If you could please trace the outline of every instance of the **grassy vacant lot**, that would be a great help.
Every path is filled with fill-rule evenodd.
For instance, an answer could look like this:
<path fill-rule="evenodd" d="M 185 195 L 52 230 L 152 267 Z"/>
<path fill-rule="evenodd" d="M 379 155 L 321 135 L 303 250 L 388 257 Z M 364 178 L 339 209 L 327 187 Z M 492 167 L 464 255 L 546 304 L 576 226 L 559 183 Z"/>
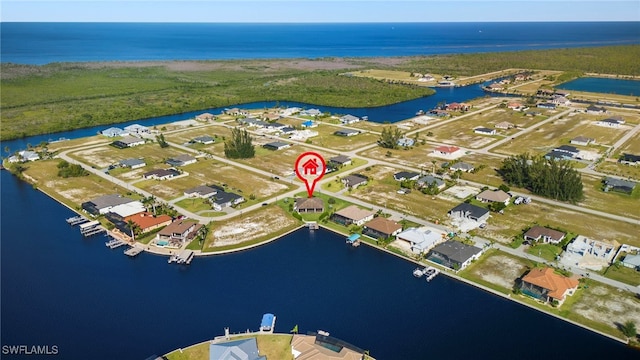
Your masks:
<path fill-rule="evenodd" d="M 274 335 L 265 335 L 245 336 L 233 337 L 231 341 L 241 340 L 252 337 L 256 338 L 260 356 L 265 356 L 270 359 L 292 360 L 293 356 L 291 352 L 291 345 L 292 335 L 272 334 Z M 177 350 L 165 355 L 170 360 L 209 360 L 209 352 L 210 342 L 208 341 L 187 348 L 181 351 Z"/>
<path fill-rule="evenodd" d="M 493 289 L 505 294 L 511 293 L 517 280 L 529 269 L 536 267 L 532 261 L 508 254 L 495 249 L 491 249 L 477 261 L 470 266 L 459 273 L 462 277 Z"/>
<path fill-rule="evenodd" d="M 585 199 L 580 205 L 588 208 L 595 209 L 609 213 L 633 218 L 640 219 L 640 187 L 637 187 L 631 195 L 617 192 L 604 192 L 602 189 L 602 179 L 594 176 L 582 175 L 582 179 Z"/>
<path fill-rule="evenodd" d="M 276 139 L 259 139 L 253 143 L 256 145 L 255 158 L 239 160 L 241 162 L 259 169 L 270 172 L 276 176 L 288 176 L 293 172 L 296 160 L 300 154 L 309 151 L 317 152 L 326 159 L 335 156 L 336 154 L 309 148 L 302 145 L 295 144 L 288 148 L 274 151 L 263 148 L 261 144 L 280 140 Z"/>
<path fill-rule="evenodd" d="M 540 127 L 529 133 L 519 137 L 515 141 L 506 143 L 493 151 L 510 155 L 522 153 L 524 149 L 534 154 L 543 153 L 548 151 L 554 147 L 564 144 L 569 144 L 570 140 L 578 136 L 583 136 L 595 139 L 598 144 L 605 145 L 612 145 L 625 134 L 626 131 L 630 130 L 630 126 L 625 126 L 618 129 L 603 127 L 595 125 L 595 121 L 603 119 L 603 116 L 598 116 L 579 113 L 573 113 L 568 115 Z"/>
<path fill-rule="evenodd" d="M 608 278 L 622 282 L 634 286 L 640 286 L 640 274 L 637 270 L 626 267 L 618 263 L 615 263 L 602 271 L 602 275 L 606 276 Z"/>
<path fill-rule="evenodd" d="M 137 158 L 144 159 L 147 165 L 145 168 L 151 170 L 156 165 L 163 164 L 166 159 L 180 155 L 185 154 L 184 151 L 172 147 L 162 148 L 156 143 L 147 143 L 147 144 L 129 148 L 121 149 L 108 145 L 83 150 L 68 152 L 69 156 L 86 164 L 98 168 L 104 168 L 112 164 L 116 164 L 121 160 L 133 158 Z"/>

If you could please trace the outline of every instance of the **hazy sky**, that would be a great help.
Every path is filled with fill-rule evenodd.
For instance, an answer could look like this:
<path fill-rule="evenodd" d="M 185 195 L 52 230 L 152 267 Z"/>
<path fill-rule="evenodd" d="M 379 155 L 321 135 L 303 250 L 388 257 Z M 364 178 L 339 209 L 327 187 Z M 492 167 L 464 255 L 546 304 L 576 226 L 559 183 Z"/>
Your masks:
<path fill-rule="evenodd" d="M 129 22 L 443 22 L 460 21 L 464 22 L 519 21 L 640 21 L 640 0 L 609 1 L 591 0 L 551 0 L 547 1 L 511 0 L 495 1 L 473 0 L 462 1 L 454 0 L 445 1 L 439 0 L 291 0 L 287 1 L 269 0 L 108 0 L 39 0 L 0 0 L 0 20 L 5 21 Z"/>

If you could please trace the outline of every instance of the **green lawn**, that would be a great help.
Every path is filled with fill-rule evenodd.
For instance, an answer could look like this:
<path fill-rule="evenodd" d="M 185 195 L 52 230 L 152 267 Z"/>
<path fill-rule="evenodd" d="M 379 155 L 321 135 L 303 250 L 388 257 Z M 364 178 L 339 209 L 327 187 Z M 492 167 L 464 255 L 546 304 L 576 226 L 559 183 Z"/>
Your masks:
<path fill-rule="evenodd" d="M 634 286 L 640 285 L 640 272 L 634 269 L 629 268 L 624 266 L 620 264 L 613 264 L 603 271 L 602 270 L 603 275 L 608 278 L 622 282 Z"/>
<path fill-rule="evenodd" d="M 534 244 L 527 249 L 527 253 L 536 256 L 540 257 L 548 261 L 555 261 L 557 256 L 562 253 L 562 249 L 556 245 L 550 244 Z"/>

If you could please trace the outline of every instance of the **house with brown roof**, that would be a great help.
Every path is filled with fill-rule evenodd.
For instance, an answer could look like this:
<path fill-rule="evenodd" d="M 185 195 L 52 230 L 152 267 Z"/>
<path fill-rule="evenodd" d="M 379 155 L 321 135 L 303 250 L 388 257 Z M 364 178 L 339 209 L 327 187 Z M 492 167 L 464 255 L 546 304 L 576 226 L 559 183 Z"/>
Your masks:
<path fill-rule="evenodd" d="M 141 229 L 141 233 L 145 233 L 162 227 L 171 224 L 172 220 L 170 216 L 164 214 L 155 216 L 151 213 L 147 212 L 142 212 L 137 214 L 131 215 L 124 218 L 125 222 L 131 221 L 137 225 Z"/>
<path fill-rule="evenodd" d="M 566 277 L 555 273 L 553 268 L 537 268 L 533 269 L 526 275 L 522 279 L 520 287 L 522 293 L 544 302 L 551 302 L 556 301 L 561 305 L 567 296 L 573 295 L 577 289 L 579 282 L 575 279 Z"/>
<path fill-rule="evenodd" d="M 146 179 L 165 180 L 173 178 L 181 174 L 180 173 L 180 172 L 174 169 L 157 169 L 149 171 L 143 174 L 143 178 Z"/>
<path fill-rule="evenodd" d="M 402 230 L 402 225 L 394 221 L 387 219 L 383 217 L 377 217 L 372 220 L 364 224 L 363 234 L 371 237 L 377 239 L 384 239 L 392 237 L 398 235 Z"/>
<path fill-rule="evenodd" d="M 341 181 L 347 189 L 354 189 L 361 185 L 366 185 L 368 181 L 368 177 L 365 176 L 360 174 L 351 174 L 342 178 Z"/>
<path fill-rule="evenodd" d="M 506 121 L 504 121 L 494 125 L 494 127 L 498 129 L 502 129 L 507 130 L 515 127 L 514 124 L 511 123 Z"/>
<path fill-rule="evenodd" d="M 294 205 L 294 210 L 300 213 L 322 213 L 324 210 L 324 203 L 322 199 L 315 197 L 309 198 L 296 198 Z"/>
<path fill-rule="evenodd" d="M 204 113 L 196 116 L 195 119 L 199 121 L 205 121 L 214 120 L 215 118 L 215 116 L 213 114 L 209 113 Z"/>
<path fill-rule="evenodd" d="M 194 220 L 184 219 L 177 219 L 160 231 L 157 237 L 158 241 L 156 243 L 165 241 L 169 247 L 178 247 L 187 242 L 192 240 L 201 230 L 204 226 Z"/>
<path fill-rule="evenodd" d="M 433 154 L 434 156 L 438 156 L 447 157 L 447 158 L 462 155 L 462 151 L 459 147 L 455 146 L 438 146 L 433 150 Z"/>
<path fill-rule="evenodd" d="M 352 205 L 334 213 L 331 217 L 332 220 L 340 224 L 347 226 L 354 224 L 360 226 L 374 218 L 375 212 L 370 210 L 361 209 L 355 205 Z"/>
<path fill-rule="evenodd" d="M 560 231 L 536 225 L 524 233 L 524 239 L 537 242 L 541 240 L 545 243 L 558 244 L 565 238 L 566 234 Z"/>
<path fill-rule="evenodd" d="M 497 202 L 501 202 L 508 205 L 510 199 L 510 195 L 501 190 L 491 190 L 487 189 L 476 196 L 476 200 L 480 201 L 484 203 Z"/>

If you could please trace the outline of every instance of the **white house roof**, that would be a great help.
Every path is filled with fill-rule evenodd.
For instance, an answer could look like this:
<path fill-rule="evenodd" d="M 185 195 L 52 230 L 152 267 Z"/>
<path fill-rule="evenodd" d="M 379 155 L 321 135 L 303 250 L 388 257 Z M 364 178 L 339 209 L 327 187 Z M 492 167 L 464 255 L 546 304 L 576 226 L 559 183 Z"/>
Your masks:
<path fill-rule="evenodd" d="M 397 235 L 396 239 L 404 240 L 412 243 L 415 248 L 421 250 L 427 249 L 433 246 L 442 240 L 442 235 L 426 228 L 410 228 Z"/>
<path fill-rule="evenodd" d="M 128 216 L 140 213 L 146 210 L 145 206 L 139 201 L 134 201 L 119 205 L 113 207 L 110 211 L 119 215 L 124 218 Z"/>
<path fill-rule="evenodd" d="M 635 267 L 640 267 L 640 255 L 626 255 L 622 262 L 625 264 L 634 266 Z"/>

